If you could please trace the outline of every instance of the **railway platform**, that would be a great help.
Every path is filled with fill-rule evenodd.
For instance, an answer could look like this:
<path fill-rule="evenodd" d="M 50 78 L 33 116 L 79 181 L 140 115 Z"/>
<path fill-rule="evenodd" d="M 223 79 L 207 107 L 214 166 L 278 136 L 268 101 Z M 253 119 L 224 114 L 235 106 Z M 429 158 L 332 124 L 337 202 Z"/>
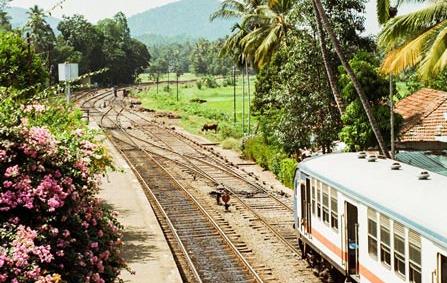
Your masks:
<path fill-rule="evenodd" d="M 133 274 L 123 269 L 121 278 L 126 282 L 138 283 L 155 282 L 175 283 L 182 282 L 182 280 L 172 254 L 150 204 L 147 200 L 142 188 L 133 172 L 119 153 L 107 139 L 105 143 L 114 161 L 117 168 L 122 170 L 110 173 L 102 181 L 100 197 L 106 201 L 113 209 L 119 213 L 118 218 L 120 222 L 124 227 L 124 235 L 123 239 L 124 245 L 124 255 Z"/>

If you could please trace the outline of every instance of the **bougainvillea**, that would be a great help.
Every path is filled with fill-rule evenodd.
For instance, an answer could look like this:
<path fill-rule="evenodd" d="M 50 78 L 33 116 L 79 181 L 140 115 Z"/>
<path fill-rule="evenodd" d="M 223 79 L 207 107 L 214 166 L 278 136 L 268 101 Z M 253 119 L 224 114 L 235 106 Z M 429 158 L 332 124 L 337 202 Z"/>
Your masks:
<path fill-rule="evenodd" d="M 99 177 L 110 164 L 110 160 L 106 155 L 102 146 L 97 145 L 91 133 L 84 129 L 52 134 L 46 126 L 36 126 L 30 118 L 23 117 L 22 121 L 13 127 L 0 127 L 0 282 L 114 282 L 125 264 L 120 254 L 121 242 L 121 228 L 114 215 L 97 197 L 99 185 Z M 25 112 L 46 112 L 46 107 L 24 107 Z M 42 113 L 38 115 L 49 115 Z"/>

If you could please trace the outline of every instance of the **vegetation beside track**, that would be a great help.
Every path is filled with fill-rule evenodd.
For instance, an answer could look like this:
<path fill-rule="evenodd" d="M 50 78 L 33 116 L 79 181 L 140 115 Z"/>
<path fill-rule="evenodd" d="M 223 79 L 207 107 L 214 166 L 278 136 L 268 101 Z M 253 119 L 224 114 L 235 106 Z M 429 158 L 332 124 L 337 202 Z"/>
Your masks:
<path fill-rule="evenodd" d="M 177 93 L 175 84 L 171 84 L 168 91 L 167 84 L 160 84 L 158 95 L 155 86 L 148 91 L 138 94 L 142 101 L 144 107 L 159 111 L 171 111 L 181 116 L 180 126 L 192 133 L 201 135 L 213 141 L 222 142 L 224 147 L 239 150 L 241 140 L 244 135 L 242 127 L 243 102 L 242 95 L 242 84 L 239 82 L 236 88 L 236 124 L 234 124 L 234 118 L 233 105 L 234 101 L 233 90 L 233 86 L 228 85 L 223 78 L 216 81 L 219 87 L 210 88 L 203 85 L 199 86 L 196 82 L 179 86 L 179 93 L 177 102 Z M 215 123 L 219 125 L 219 129 L 216 134 L 214 131 L 202 132 L 201 129 L 206 123 Z M 248 116 L 249 106 L 248 95 L 245 98 L 245 131 L 248 135 Z M 255 118 L 251 117 L 251 132 L 255 131 Z M 251 89 L 255 86 L 252 82 Z M 202 103 L 196 101 L 202 99 Z"/>
<path fill-rule="evenodd" d="M 264 168 L 273 172 L 283 184 L 289 187 L 293 187 L 293 180 L 294 174 L 297 164 L 296 160 L 289 158 L 280 147 L 267 145 L 262 137 L 254 135 L 248 135 L 248 95 L 245 99 L 245 136 L 242 129 L 242 86 L 240 82 L 237 86 L 237 90 L 236 111 L 237 121 L 234 126 L 233 119 L 233 86 L 229 85 L 225 86 L 224 80 L 222 79 L 217 81 L 220 87 L 212 88 L 203 87 L 199 89 L 196 83 L 179 86 L 179 100 L 177 101 L 176 85 L 171 85 L 169 91 L 166 84 L 160 84 L 158 95 L 155 87 L 148 91 L 138 94 L 145 108 L 161 111 L 171 111 L 181 116 L 180 126 L 191 133 L 203 136 L 213 141 L 220 142 L 223 148 L 235 150 L 242 153 L 243 157 L 254 161 Z M 213 131 L 205 132 L 201 131 L 202 126 L 207 123 L 215 123 L 219 124 L 219 129 L 217 133 Z M 251 134 L 255 134 L 257 122 L 255 117 L 251 116 Z M 203 103 L 193 102 L 195 98 L 207 101 Z M 251 89 L 254 87 L 252 82 Z"/>

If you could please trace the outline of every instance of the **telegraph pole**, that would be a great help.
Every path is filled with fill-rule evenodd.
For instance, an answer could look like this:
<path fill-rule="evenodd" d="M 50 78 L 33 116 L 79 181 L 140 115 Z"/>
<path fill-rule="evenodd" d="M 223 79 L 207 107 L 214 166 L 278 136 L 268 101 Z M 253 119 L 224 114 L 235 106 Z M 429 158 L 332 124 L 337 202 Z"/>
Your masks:
<path fill-rule="evenodd" d="M 390 93 L 389 93 L 390 113 L 390 119 L 391 139 L 391 158 L 394 159 L 395 159 L 395 141 L 394 122 L 394 108 L 393 93 L 392 74 L 390 74 L 389 77 L 389 89 Z"/>
<path fill-rule="evenodd" d="M 243 135 L 245 135 L 245 73 L 246 72 L 242 71 L 242 82 L 243 86 L 242 93 L 242 125 Z"/>
<path fill-rule="evenodd" d="M 235 70 L 236 68 L 237 67 L 233 66 L 233 84 L 234 100 L 233 107 L 234 113 L 234 125 L 236 125 L 236 70 Z"/>
<path fill-rule="evenodd" d="M 251 108 L 250 91 L 250 76 L 247 64 L 247 61 L 246 63 L 246 71 L 247 75 L 248 93 L 248 134 L 252 133 L 251 132 L 251 111 L 250 106 Z"/>
<path fill-rule="evenodd" d="M 177 96 L 176 94 L 177 101 L 178 103 L 179 99 L 179 74 L 177 70 L 176 75 L 176 90 Z"/>

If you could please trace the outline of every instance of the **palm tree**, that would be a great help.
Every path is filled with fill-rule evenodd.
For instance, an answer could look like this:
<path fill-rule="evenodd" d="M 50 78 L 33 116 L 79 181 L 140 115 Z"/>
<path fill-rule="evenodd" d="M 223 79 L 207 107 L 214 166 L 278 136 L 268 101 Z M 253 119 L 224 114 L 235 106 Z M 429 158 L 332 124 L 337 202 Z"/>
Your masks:
<path fill-rule="evenodd" d="M 326 46 L 326 40 L 325 35 L 323 29 L 321 18 L 318 13 L 314 3 L 313 3 L 316 21 L 317 30 L 319 38 L 320 46 L 320 50 L 322 54 L 322 57 L 324 65 L 329 82 L 330 87 L 337 105 L 337 107 L 340 113 L 340 116 L 343 115 L 346 106 L 340 93 L 338 89 L 337 84 L 336 77 L 330 65 L 329 60 L 329 53 Z"/>
<path fill-rule="evenodd" d="M 383 137 L 381 133 L 377 122 L 371 110 L 371 107 L 366 95 L 363 90 L 360 83 L 348 62 L 342 49 L 339 41 L 336 36 L 334 31 L 330 23 L 323 6 L 320 0 L 313 0 L 314 9 L 316 9 L 315 13 L 320 16 L 323 27 L 327 33 L 338 56 L 343 67 L 350 78 L 357 93 L 368 118 L 369 122 L 377 140 L 380 152 L 387 157 L 389 157 L 389 154 L 386 148 Z"/>
<path fill-rule="evenodd" d="M 288 14 L 291 12 L 294 2 L 293 0 L 267 0 L 266 3 L 257 7 L 253 12 L 243 17 L 242 26 L 246 26 L 251 27 L 248 32 L 241 41 L 245 54 L 250 54 L 254 60 L 254 63 L 260 68 L 268 63 L 274 52 L 286 36 L 289 30 L 293 28 L 293 26 L 288 20 Z"/>
<path fill-rule="evenodd" d="M 25 26 L 25 30 L 30 34 L 30 38 L 35 49 L 37 53 L 42 53 L 47 51 L 50 46 L 52 46 L 55 40 L 55 36 L 53 31 L 50 25 L 46 22 L 45 17 L 45 12 L 36 5 L 35 5 L 27 12 L 28 16 L 28 20 Z"/>
<path fill-rule="evenodd" d="M 408 68 L 416 66 L 418 72 L 423 79 L 429 79 L 434 77 L 446 67 L 447 63 L 447 3 L 443 1 L 433 3 L 428 7 L 412 13 L 394 18 L 388 22 L 379 37 L 379 45 L 387 51 L 387 55 L 382 65 L 382 71 L 385 73 L 397 74 Z"/>

